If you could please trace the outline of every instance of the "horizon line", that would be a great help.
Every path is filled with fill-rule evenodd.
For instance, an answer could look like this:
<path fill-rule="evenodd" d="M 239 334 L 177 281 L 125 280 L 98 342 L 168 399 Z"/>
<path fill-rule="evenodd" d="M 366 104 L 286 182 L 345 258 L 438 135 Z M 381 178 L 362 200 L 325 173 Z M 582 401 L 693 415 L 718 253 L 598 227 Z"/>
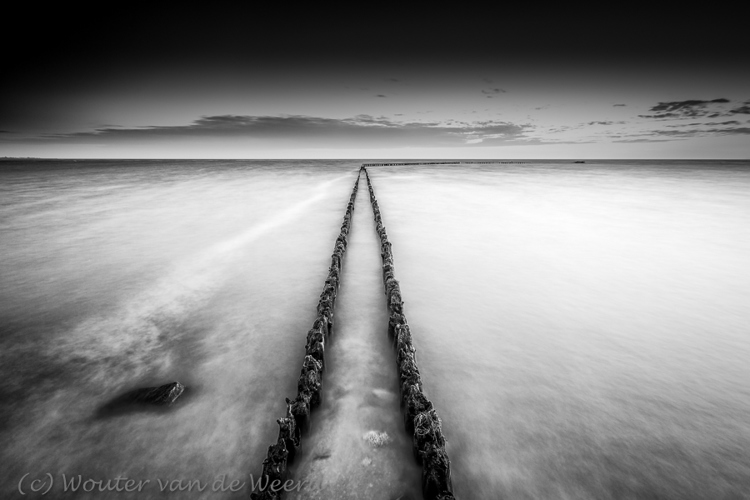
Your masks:
<path fill-rule="evenodd" d="M 297 161 L 314 160 L 337 161 L 390 162 L 411 162 L 423 160 L 428 161 L 463 162 L 525 161 L 634 161 L 649 160 L 672 161 L 699 161 L 714 160 L 737 161 L 750 161 L 750 157 L 746 158 L 713 157 L 709 158 L 680 157 L 666 158 L 652 157 L 630 158 L 592 158 L 582 157 L 538 158 L 438 158 L 434 157 L 414 158 L 387 157 L 381 158 L 326 158 L 320 157 L 298 158 L 245 158 L 239 157 L 225 158 L 207 157 L 201 158 L 187 157 L 64 157 L 2 156 L 0 161 L 17 160 L 81 160 L 85 161 L 112 160 L 130 160 L 134 161 L 149 160 L 181 160 L 204 161 L 210 160 L 223 161 Z"/>

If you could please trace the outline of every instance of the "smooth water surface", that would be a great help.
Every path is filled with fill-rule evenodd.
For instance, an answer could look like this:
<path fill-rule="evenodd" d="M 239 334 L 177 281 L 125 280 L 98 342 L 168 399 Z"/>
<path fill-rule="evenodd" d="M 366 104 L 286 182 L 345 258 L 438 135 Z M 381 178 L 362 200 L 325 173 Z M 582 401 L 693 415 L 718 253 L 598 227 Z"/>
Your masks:
<path fill-rule="evenodd" d="M 390 240 L 427 394 L 440 414 L 452 459 L 454 492 L 462 499 L 750 498 L 750 338 L 750 164 L 746 162 L 604 162 L 370 167 L 369 171 Z M 210 491 L 216 478 L 245 481 L 256 474 L 285 410 L 284 396 L 294 396 L 308 331 L 360 161 L 28 161 L 0 163 L 0 439 L 3 497 L 17 495 L 18 481 L 52 474 L 59 498 L 246 498 L 249 489 Z M 101 416 L 99 407 L 126 390 L 176 380 L 189 388 L 174 409 Z M 149 480 L 140 493 L 63 491 L 62 474 L 105 480 L 120 477 Z M 348 320 L 381 321 L 385 297 L 379 300 L 364 292 L 348 299 Z M 336 359 L 360 359 L 363 347 L 340 332 L 329 348 Z M 161 492 L 157 479 L 208 482 L 205 491 Z M 374 479 L 370 498 L 392 500 L 376 484 L 411 485 L 414 480 L 386 474 Z M 370 271 L 353 272 L 345 265 L 344 286 L 373 282 Z M 369 204 L 360 196 L 356 211 L 368 211 L 366 231 L 374 231 Z M 345 381 L 325 379 L 322 393 Z M 395 372 L 395 360 L 384 355 L 383 364 Z M 386 324 L 370 326 L 385 336 Z M 313 433 L 306 446 L 319 445 Z M 345 454 L 330 463 L 346 463 Z"/>

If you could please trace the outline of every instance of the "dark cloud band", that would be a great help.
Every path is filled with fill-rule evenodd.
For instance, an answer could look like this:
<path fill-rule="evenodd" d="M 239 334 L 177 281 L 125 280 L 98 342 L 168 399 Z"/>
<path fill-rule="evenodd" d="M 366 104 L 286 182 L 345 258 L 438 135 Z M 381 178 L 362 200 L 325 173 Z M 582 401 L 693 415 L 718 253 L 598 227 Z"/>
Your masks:
<path fill-rule="evenodd" d="M 323 118 L 299 115 L 275 116 L 218 115 L 201 117 L 189 125 L 179 126 L 149 126 L 132 128 L 106 127 L 87 132 L 45 135 L 29 139 L 25 142 L 64 143 L 110 143 L 191 139 L 254 139 L 276 142 L 295 141 L 316 143 L 324 147 L 334 145 L 380 147 L 409 146 L 454 146 L 489 142 L 495 144 L 523 138 L 525 132 L 531 126 L 502 122 L 453 123 L 449 125 L 437 122 L 399 122 L 380 117 L 361 115 L 344 119 Z"/>

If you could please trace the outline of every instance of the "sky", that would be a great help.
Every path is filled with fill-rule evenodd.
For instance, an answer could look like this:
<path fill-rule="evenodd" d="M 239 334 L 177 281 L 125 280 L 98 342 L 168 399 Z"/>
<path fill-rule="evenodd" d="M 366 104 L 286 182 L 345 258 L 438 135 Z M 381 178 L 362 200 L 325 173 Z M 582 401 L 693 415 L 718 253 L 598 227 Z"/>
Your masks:
<path fill-rule="evenodd" d="M 750 46 L 738 11 L 635 10 L 610 4 L 597 10 L 543 10 L 537 5 L 484 10 L 466 5 L 414 13 L 383 4 L 364 4 L 339 10 L 243 7 L 240 11 L 224 6 L 200 8 L 130 4 L 118 12 L 71 6 L 21 7 L 16 17 L 21 30 L 3 30 L 3 76 L 0 82 L 0 156 L 75 158 L 361 158 L 365 159 L 670 158 L 750 158 Z"/>

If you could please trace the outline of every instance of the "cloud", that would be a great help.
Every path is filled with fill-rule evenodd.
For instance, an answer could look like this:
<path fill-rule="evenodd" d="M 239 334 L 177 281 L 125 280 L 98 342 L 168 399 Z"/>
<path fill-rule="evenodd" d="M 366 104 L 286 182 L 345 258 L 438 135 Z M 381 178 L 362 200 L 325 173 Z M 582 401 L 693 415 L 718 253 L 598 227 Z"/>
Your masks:
<path fill-rule="evenodd" d="M 727 116 L 721 105 L 731 102 L 725 98 L 718 98 L 711 100 L 692 100 L 660 102 L 648 110 L 655 113 L 651 115 L 637 115 L 642 118 L 657 119 L 679 119 L 701 117 L 712 117 Z"/>
<path fill-rule="evenodd" d="M 667 127 L 671 128 L 675 128 L 691 126 L 699 126 L 705 124 L 702 122 L 693 122 L 689 123 L 684 123 L 665 125 Z M 738 122 L 723 122 L 721 123 L 714 123 L 717 124 L 738 124 Z"/>
<path fill-rule="evenodd" d="M 649 110 L 652 111 L 674 111 L 687 108 L 694 108 L 698 106 L 704 106 L 711 103 L 726 103 L 731 102 L 727 99 L 723 98 L 719 98 L 708 101 L 706 100 L 691 100 L 667 102 L 661 102 Z"/>
<path fill-rule="evenodd" d="M 677 119 L 682 117 L 682 115 L 678 113 L 660 113 L 662 114 L 654 115 L 638 115 L 638 117 L 643 118 L 668 119 L 672 118 Z"/>
<path fill-rule="evenodd" d="M 575 127 L 566 125 L 561 125 L 563 126 L 552 127 L 548 129 L 549 134 L 550 133 L 556 133 L 563 132 L 577 128 L 579 127 Z"/>
<path fill-rule="evenodd" d="M 750 103 L 746 103 L 743 106 L 730 110 L 729 113 L 734 114 L 750 114 Z"/>
<path fill-rule="evenodd" d="M 724 128 L 716 128 L 681 130 L 658 130 L 652 131 L 653 134 L 658 136 L 677 137 L 693 137 L 719 135 L 746 135 L 750 134 L 750 127 L 726 127 Z"/>
<path fill-rule="evenodd" d="M 376 97 L 381 98 L 387 98 L 387 96 L 382 94 L 377 94 Z"/>
<path fill-rule="evenodd" d="M 669 142 L 673 139 L 665 139 L 643 138 L 635 138 L 633 139 L 618 139 L 611 141 L 618 143 L 642 143 L 663 142 Z"/>
<path fill-rule="evenodd" d="M 482 89 L 481 92 L 486 95 L 491 96 L 502 93 L 506 93 L 506 90 L 499 88 L 491 88 L 489 89 Z"/>
<path fill-rule="evenodd" d="M 613 142 L 638 143 L 639 142 L 670 142 L 674 139 L 657 139 L 646 137 L 641 138 L 631 139 L 615 139 Z"/>
<path fill-rule="evenodd" d="M 710 121 L 698 119 L 666 124 L 661 127 L 649 126 L 644 130 L 621 129 L 622 121 L 598 120 L 576 124 L 558 124 L 552 127 L 495 120 L 440 120 L 423 115 L 411 121 L 398 116 L 380 116 L 363 114 L 342 118 L 329 118 L 301 115 L 227 115 L 202 116 L 184 125 L 128 127 L 104 126 L 88 131 L 44 135 L 17 139 L 15 134 L 0 134 L 0 141 L 7 144 L 12 135 L 15 144 L 37 144 L 145 147 L 155 145 L 178 148 L 187 143 L 217 147 L 241 145 L 246 148 L 333 148 L 470 147 L 551 144 L 577 144 L 607 141 L 626 142 L 659 142 L 697 137 L 738 135 L 747 136 L 750 132 L 748 124 L 735 120 Z M 680 115 L 676 111 L 664 111 Z"/>
<path fill-rule="evenodd" d="M 613 107 L 625 107 L 628 105 L 624 104 L 614 104 Z"/>
<path fill-rule="evenodd" d="M 721 122 L 703 121 L 694 121 L 687 123 L 681 123 L 667 124 L 660 128 L 648 130 L 632 131 L 612 131 L 616 133 L 604 133 L 606 137 L 614 142 L 659 142 L 690 139 L 700 137 L 709 137 L 745 135 L 750 135 L 750 127 L 736 120 L 726 120 Z"/>
<path fill-rule="evenodd" d="M 186 140 L 225 140 L 262 141 L 266 143 L 288 143 L 309 147 L 344 147 L 453 146 L 486 142 L 501 144 L 505 142 L 523 140 L 530 126 L 496 121 L 446 123 L 433 121 L 417 122 L 407 122 L 395 121 L 382 116 L 360 115 L 343 119 L 326 118 L 297 115 L 268 116 L 228 115 L 202 116 L 186 126 L 148 126 L 131 128 L 117 127 L 106 127 L 87 132 L 45 135 L 23 141 L 29 143 L 92 144 L 167 142 Z"/>

